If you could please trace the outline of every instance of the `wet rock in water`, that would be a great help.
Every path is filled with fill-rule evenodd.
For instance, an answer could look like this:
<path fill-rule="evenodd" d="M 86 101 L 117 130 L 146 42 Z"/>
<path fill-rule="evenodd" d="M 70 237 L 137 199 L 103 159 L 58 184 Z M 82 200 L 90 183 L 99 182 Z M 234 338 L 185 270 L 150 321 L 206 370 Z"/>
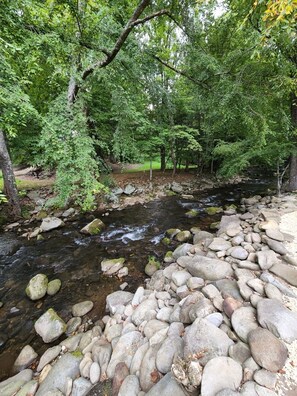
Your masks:
<path fill-rule="evenodd" d="M 153 386 L 146 394 L 146 396 L 173 396 L 171 395 L 178 396 L 187 396 L 187 393 L 182 388 L 176 381 L 171 373 L 167 373 L 161 380 L 154 385 Z"/>
<path fill-rule="evenodd" d="M 113 259 L 103 260 L 101 263 L 101 271 L 107 275 L 111 275 L 116 273 L 123 267 L 125 260 L 125 258 L 117 258 Z"/>
<path fill-rule="evenodd" d="M 51 348 L 47 349 L 41 357 L 38 365 L 37 370 L 39 372 L 49 363 L 51 362 L 58 356 L 62 349 L 62 346 L 60 345 L 56 345 L 58 346 L 54 346 Z"/>
<path fill-rule="evenodd" d="M 147 275 L 151 277 L 154 273 L 160 269 L 160 262 L 155 259 L 155 257 L 151 257 L 150 259 L 149 257 L 149 261 L 146 265 L 144 271 L 146 274 Z"/>
<path fill-rule="evenodd" d="M 78 317 L 86 315 L 87 313 L 91 311 L 94 305 L 92 301 L 83 301 L 72 306 L 72 314 L 74 317 Z"/>
<path fill-rule="evenodd" d="M 97 235 L 102 232 L 102 231 L 105 227 L 105 224 L 99 219 L 94 219 L 94 220 L 81 229 L 80 232 L 84 234 L 91 235 Z"/>
<path fill-rule="evenodd" d="M 40 227 L 42 233 L 43 232 L 47 232 L 60 227 L 64 226 L 64 222 L 60 219 L 56 217 L 47 217 L 43 219 L 43 220 Z"/>
<path fill-rule="evenodd" d="M 200 256 L 195 256 L 191 258 L 190 257 L 185 266 L 192 276 L 199 277 L 206 280 L 214 281 L 225 278 L 225 277 L 229 277 L 233 275 L 233 270 L 230 263 L 221 260 Z"/>
<path fill-rule="evenodd" d="M 88 390 L 92 387 L 92 384 L 87 379 L 80 377 L 76 379 L 75 379 L 73 383 L 72 391 L 71 395 L 74 396 L 81 396 L 86 394 Z"/>
<path fill-rule="evenodd" d="M 129 184 L 124 188 L 123 193 L 126 195 L 132 195 L 136 190 L 136 188 L 130 184 Z"/>
<path fill-rule="evenodd" d="M 209 215 L 214 215 L 220 213 L 224 212 L 223 211 L 223 208 L 221 207 L 207 207 L 206 209 L 205 207 L 205 212 Z"/>
<path fill-rule="evenodd" d="M 43 314 L 35 323 L 34 327 L 36 331 L 42 338 L 44 343 L 49 343 L 57 339 L 64 333 L 66 329 L 66 324 L 51 307 L 50 309 Z"/>
<path fill-rule="evenodd" d="M 275 372 L 281 369 L 284 365 L 286 361 L 288 355 L 288 351 L 285 345 L 269 331 L 265 329 L 259 328 L 250 332 L 248 336 L 248 341 L 251 351 L 251 353 L 255 361 L 262 367 L 270 371 Z"/>
<path fill-rule="evenodd" d="M 267 329 L 277 337 L 283 339 L 286 343 L 291 343 L 297 339 L 297 313 L 293 312 L 288 309 L 279 301 L 275 299 L 264 299 L 258 302 L 257 309 L 257 315 L 258 321 L 262 327 Z"/>
<path fill-rule="evenodd" d="M 0 257 L 3 256 L 10 256 L 17 252 L 20 247 L 21 247 L 21 243 L 17 240 L 11 238 L 13 237 L 7 235 L 3 235 L 5 236 L 1 237 L 0 244 Z"/>
<path fill-rule="evenodd" d="M 47 290 L 47 294 L 51 296 L 55 295 L 60 290 L 61 286 L 61 280 L 59 279 L 54 279 L 48 283 Z"/>
<path fill-rule="evenodd" d="M 192 239 L 192 235 L 190 231 L 184 230 L 186 231 L 180 231 L 175 237 L 175 239 L 179 242 L 187 242 L 191 240 Z"/>
<path fill-rule="evenodd" d="M 188 326 L 185 331 L 184 340 L 185 345 L 184 350 L 184 356 L 186 357 L 190 355 L 205 351 L 199 361 L 203 365 L 213 358 L 219 356 L 227 356 L 229 347 L 235 343 L 226 335 L 226 333 L 209 322 L 205 319 L 196 319 L 191 326 Z"/>
<path fill-rule="evenodd" d="M 172 239 L 180 232 L 182 231 L 180 229 L 172 228 L 171 229 L 167 229 L 166 231 L 166 235 L 171 239 Z"/>
<path fill-rule="evenodd" d="M 228 357 L 216 357 L 208 362 L 204 368 L 202 376 L 201 389 L 201 396 L 216 396 L 218 392 L 226 388 L 236 391 L 238 389 L 241 383 L 243 376 L 243 371 L 241 366 L 239 363 Z"/>
<path fill-rule="evenodd" d="M 133 357 L 138 348 L 142 345 L 143 341 L 143 337 L 141 333 L 137 331 L 132 331 L 125 334 L 120 337 L 114 349 L 113 350 L 112 354 L 107 370 L 107 374 L 109 378 L 113 378 L 116 366 L 118 363 L 122 362 L 126 364 L 129 369 Z"/>
<path fill-rule="evenodd" d="M 288 282 L 289 284 L 293 286 L 297 286 L 297 269 L 287 264 L 278 263 L 273 265 L 270 269 L 271 272 Z"/>
<path fill-rule="evenodd" d="M 183 193 L 183 189 L 182 185 L 176 182 L 172 182 L 171 186 L 171 190 L 176 193 L 178 194 L 182 194 Z"/>
<path fill-rule="evenodd" d="M 134 294 L 129 292 L 121 291 L 116 291 L 116 292 L 109 294 L 106 299 L 106 307 L 107 309 L 110 313 L 114 314 L 119 306 L 125 306 L 132 301 Z"/>
<path fill-rule="evenodd" d="M 138 396 L 138 395 L 140 391 L 140 386 L 138 377 L 135 375 L 128 375 L 124 380 L 119 390 L 118 396 Z"/>
<path fill-rule="evenodd" d="M 194 218 L 198 216 L 199 215 L 199 211 L 194 209 L 190 209 L 192 210 L 187 211 L 185 214 L 186 217 L 190 218 Z"/>
<path fill-rule="evenodd" d="M 42 274 L 37 274 L 30 280 L 26 288 L 26 294 L 30 299 L 34 301 L 39 299 L 45 296 L 47 291 L 48 283 L 48 279 L 46 275 Z"/>
<path fill-rule="evenodd" d="M 238 336 L 242 341 L 247 342 L 249 332 L 254 329 L 258 328 L 259 327 L 258 323 L 256 319 L 256 311 L 254 308 L 250 307 L 241 307 L 234 311 L 231 317 L 231 322 L 234 330 Z"/>
<path fill-rule="evenodd" d="M 30 345 L 26 345 L 21 351 L 14 363 L 13 367 L 13 371 L 15 372 L 19 372 L 30 366 L 36 359 L 38 355 Z"/>
<path fill-rule="evenodd" d="M 55 389 L 59 389 L 64 395 L 66 392 L 68 378 L 75 379 L 79 374 L 79 364 L 82 359 L 83 354 L 79 353 L 67 353 L 62 356 L 52 368 L 45 379 L 41 384 L 35 396 L 42 396 L 46 395 L 46 393 Z"/>

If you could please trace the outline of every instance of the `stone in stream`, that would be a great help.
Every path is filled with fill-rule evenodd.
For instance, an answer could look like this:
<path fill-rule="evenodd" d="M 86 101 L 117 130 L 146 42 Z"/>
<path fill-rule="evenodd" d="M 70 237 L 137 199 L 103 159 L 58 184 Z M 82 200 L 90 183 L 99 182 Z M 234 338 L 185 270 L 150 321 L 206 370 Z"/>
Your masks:
<path fill-rule="evenodd" d="M 284 365 L 288 356 L 288 351 L 285 345 L 269 331 L 265 329 L 259 328 L 250 332 L 248 336 L 248 342 L 250 347 L 251 353 L 255 361 L 262 367 L 270 371 L 275 372 L 281 369 Z"/>
<path fill-rule="evenodd" d="M 125 258 L 116 258 L 114 259 L 107 259 L 102 261 L 101 264 L 101 271 L 107 275 L 111 275 L 116 273 L 123 267 L 125 260 Z"/>
<path fill-rule="evenodd" d="M 185 265 L 186 269 L 190 272 L 191 276 L 200 277 L 205 280 L 214 281 L 225 278 L 225 277 L 229 277 L 233 275 L 233 270 L 230 263 L 220 260 L 210 258 L 201 256 L 196 256 L 192 257 L 189 257 L 188 261 Z"/>
<path fill-rule="evenodd" d="M 140 386 L 138 377 L 135 375 L 128 375 L 124 380 L 119 390 L 118 396 L 138 396 L 138 395 L 140 391 Z"/>
<path fill-rule="evenodd" d="M 59 279 L 55 279 L 51 281 L 50 281 L 47 286 L 47 294 L 51 296 L 55 295 L 60 289 L 61 287 L 61 280 Z"/>
<path fill-rule="evenodd" d="M 271 331 L 276 337 L 283 339 L 286 343 L 291 343 L 297 339 L 297 313 L 293 312 L 288 309 L 279 301 L 275 299 L 264 299 L 258 302 L 257 309 L 257 315 L 258 321 L 262 327 L 267 329 Z"/>
<path fill-rule="evenodd" d="M 47 232 L 60 227 L 64 226 L 64 222 L 60 219 L 56 217 L 48 217 L 44 218 L 40 227 L 41 232 Z"/>
<path fill-rule="evenodd" d="M 47 291 L 48 283 L 48 279 L 46 275 L 44 274 L 37 274 L 30 280 L 26 288 L 26 294 L 30 299 L 34 301 L 39 299 L 45 296 Z"/>
<path fill-rule="evenodd" d="M 66 325 L 67 325 L 66 333 L 67 335 L 71 335 L 73 333 L 78 329 L 82 322 L 82 318 L 80 317 L 73 317 L 68 321 Z"/>
<path fill-rule="evenodd" d="M 21 351 L 14 363 L 13 367 L 13 371 L 15 372 L 19 372 L 28 367 L 35 361 L 38 356 L 38 355 L 30 345 L 26 345 Z"/>
<path fill-rule="evenodd" d="M 155 257 L 150 257 L 148 263 L 146 265 L 144 270 L 146 274 L 147 275 L 151 277 L 152 275 L 160 269 L 160 262 L 155 259 Z"/>
<path fill-rule="evenodd" d="M 184 231 L 180 231 L 175 237 L 175 239 L 179 242 L 187 242 L 191 240 L 192 239 L 192 235 L 190 231 L 186 230 Z"/>
<path fill-rule="evenodd" d="M 91 311 L 94 305 L 92 301 L 83 301 L 72 306 L 72 314 L 74 317 L 78 317 L 86 315 L 89 311 Z"/>
<path fill-rule="evenodd" d="M 206 240 L 207 239 L 213 239 L 214 237 L 214 235 L 209 232 L 205 231 L 200 231 L 199 229 L 199 231 L 194 233 L 193 242 L 194 245 L 198 244 Z"/>
<path fill-rule="evenodd" d="M 193 324 L 187 327 L 185 331 L 184 340 L 185 345 L 184 350 L 184 356 L 186 357 L 193 354 L 199 353 L 203 353 L 203 355 L 199 361 L 202 365 L 204 365 L 213 358 L 219 356 L 227 356 L 228 354 L 229 347 L 235 343 L 227 336 L 225 332 L 215 326 L 205 319 L 196 319 Z"/>
<path fill-rule="evenodd" d="M 228 357 L 216 357 L 208 362 L 205 367 L 202 375 L 201 390 L 201 396 L 216 396 L 218 392 L 226 388 L 236 391 L 238 389 L 241 383 L 243 376 L 243 371 L 241 366 L 239 363 Z"/>
<path fill-rule="evenodd" d="M 153 386 L 145 395 L 146 396 L 187 396 L 188 394 L 187 392 L 182 389 L 182 388 L 176 381 L 171 373 L 167 373 L 161 380 L 154 385 Z"/>
<path fill-rule="evenodd" d="M 74 379 L 79 376 L 79 364 L 82 359 L 83 355 L 80 353 L 67 353 L 62 356 L 52 368 L 45 379 L 41 384 L 35 396 L 42 396 L 46 395 L 46 393 L 55 389 L 59 389 L 63 394 L 66 393 L 66 389 L 68 378 Z"/>
<path fill-rule="evenodd" d="M 38 365 L 37 370 L 39 372 L 49 363 L 52 361 L 58 356 L 62 349 L 62 347 L 61 345 L 57 345 L 47 349 L 41 357 Z"/>
<path fill-rule="evenodd" d="M 64 333 L 66 329 L 66 324 L 57 314 L 51 307 L 50 309 L 43 314 L 35 323 L 34 327 L 36 331 L 42 338 L 44 343 L 48 343 L 53 341 L 60 337 Z"/>
<path fill-rule="evenodd" d="M 80 230 L 81 233 L 89 235 L 96 235 L 100 233 L 105 228 L 105 224 L 99 219 L 95 219 L 90 223 L 88 224 Z"/>

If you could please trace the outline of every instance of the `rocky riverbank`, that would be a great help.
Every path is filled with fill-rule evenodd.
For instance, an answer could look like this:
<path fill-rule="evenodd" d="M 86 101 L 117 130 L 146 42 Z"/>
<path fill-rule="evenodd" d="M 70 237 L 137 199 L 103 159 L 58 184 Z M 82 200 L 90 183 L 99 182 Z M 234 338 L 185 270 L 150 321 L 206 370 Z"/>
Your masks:
<path fill-rule="evenodd" d="M 183 395 L 220 396 L 294 396 L 297 391 L 297 268 L 297 201 L 295 195 L 286 195 L 281 198 L 256 196 L 242 201 L 241 207 L 237 210 L 230 208 L 224 213 L 215 235 L 195 228 L 186 234 L 189 240 L 181 245 L 171 254 L 167 254 L 161 269 L 156 269 L 144 288 L 140 287 L 133 293 L 120 290 L 109 295 L 106 301 L 107 315 L 94 324 L 90 321 L 94 300 L 75 305 L 72 310 L 73 319 L 65 325 L 50 309 L 35 324 L 36 331 L 47 342 L 54 340 L 54 332 L 58 329 L 57 337 L 65 331 L 67 338 L 58 345 L 51 347 L 39 358 L 29 345 L 22 350 L 14 366 L 16 375 L 0 383 L 0 392 L 2 396 L 23 395 L 51 396 L 66 395 L 78 396 L 103 394 L 127 396 Z M 178 233 L 170 230 L 169 237 L 175 238 Z"/>

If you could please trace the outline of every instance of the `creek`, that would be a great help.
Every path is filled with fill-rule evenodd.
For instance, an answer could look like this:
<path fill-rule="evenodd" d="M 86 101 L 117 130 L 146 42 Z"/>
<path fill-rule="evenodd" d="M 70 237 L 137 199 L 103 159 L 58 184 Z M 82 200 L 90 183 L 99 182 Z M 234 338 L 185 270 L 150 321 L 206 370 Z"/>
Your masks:
<path fill-rule="evenodd" d="M 154 256 L 161 261 L 166 251 L 174 249 L 176 245 L 165 246 L 160 242 L 168 228 L 189 229 L 194 226 L 199 227 L 203 230 L 208 230 L 211 223 L 219 220 L 221 215 L 208 216 L 203 209 L 208 206 L 222 206 L 233 203 L 237 204 L 243 196 L 267 193 L 267 183 L 253 181 L 253 184 L 245 183 L 202 192 L 190 200 L 176 196 L 163 198 L 143 205 L 136 205 L 120 210 L 111 211 L 107 217 L 100 213 L 94 213 L 95 216 L 101 218 L 106 225 L 105 231 L 97 236 L 87 236 L 80 234 L 79 230 L 91 220 L 89 216 L 82 216 L 77 220 L 66 223 L 65 227 L 43 234 L 45 239 L 41 241 L 27 240 L 12 232 L 0 234 L 0 249 L 10 244 L 17 244 L 14 254 L 4 256 L 0 254 L 0 300 L 4 304 L 0 311 L 0 379 L 7 377 L 10 373 L 13 363 L 23 346 L 30 344 L 39 355 L 52 344 L 43 344 L 40 337 L 35 333 L 34 322 L 50 307 L 54 308 L 66 323 L 71 317 L 71 306 L 85 300 L 91 300 L 95 303 L 90 315 L 94 323 L 105 314 L 105 299 L 107 295 L 118 289 L 121 283 L 127 282 L 128 286 L 125 290 L 134 292 L 139 285 L 143 284 L 146 277 L 144 270 L 149 256 Z M 31 278 L 38 273 L 45 273 L 50 280 L 58 278 L 62 281 L 62 288 L 55 296 L 48 296 L 37 302 L 30 301 L 25 294 L 25 288 Z M 112 277 L 103 276 L 100 269 L 102 259 L 124 257 L 130 274 L 122 280 Z M 197 217 L 189 219 L 184 214 L 193 208 L 199 212 Z"/>

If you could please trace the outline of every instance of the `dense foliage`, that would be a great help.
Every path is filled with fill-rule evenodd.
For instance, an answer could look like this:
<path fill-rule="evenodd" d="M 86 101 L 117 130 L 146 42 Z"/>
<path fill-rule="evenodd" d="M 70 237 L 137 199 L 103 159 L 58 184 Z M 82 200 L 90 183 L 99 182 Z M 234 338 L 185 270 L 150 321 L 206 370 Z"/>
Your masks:
<path fill-rule="evenodd" d="M 175 171 L 179 165 L 197 164 L 199 171 L 214 169 L 222 175 L 231 176 L 257 163 L 275 169 L 285 165 L 296 150 L 296 83 L 297 49 L 296 26 L 297 4 L 295 0 L 267 1 L 218 1 L 120 0 L 113 2 L 102 0 L 0 0 L 1 29 L 0 78 L 0 128 L 6 135 L 14 162 L 39 165 L 56 170 L 57 205 L 63 206 L 72 199 L 84 209 L 92 208 L 96 194 L 105 187 L 98 182 L 100 173 L 107 168 L 106 161 L 135 162 L 159 157 L 163 170 L 170 161 Z"/>

